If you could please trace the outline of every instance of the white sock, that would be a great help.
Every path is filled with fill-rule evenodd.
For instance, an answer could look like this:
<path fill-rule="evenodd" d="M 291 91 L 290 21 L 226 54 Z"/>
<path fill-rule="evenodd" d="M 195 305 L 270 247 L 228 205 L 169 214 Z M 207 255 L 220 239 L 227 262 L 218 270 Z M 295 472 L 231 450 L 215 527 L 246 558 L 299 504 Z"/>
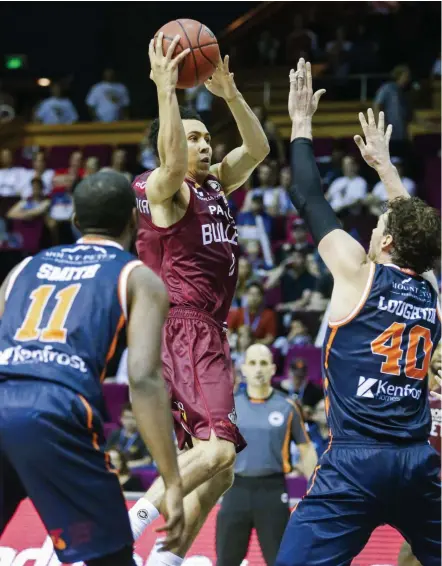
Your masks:
<path fill-rule="evenodd" d="M 135 542 L 141 535 L 145 529 L 149 525 L 161 515 L 153 504 L 149 502 L 146 498 L 142 497 L 136 503 L 129 511 L 129 519 L 133 535 Z"/>
<path fill-rule="evenodd" d="M 145 566 L 181 566 L 184 560 L 184 559 L 168 551 L 161 551 L 161 546 L 164 539 L 157 539 L 147 562 Z"/>

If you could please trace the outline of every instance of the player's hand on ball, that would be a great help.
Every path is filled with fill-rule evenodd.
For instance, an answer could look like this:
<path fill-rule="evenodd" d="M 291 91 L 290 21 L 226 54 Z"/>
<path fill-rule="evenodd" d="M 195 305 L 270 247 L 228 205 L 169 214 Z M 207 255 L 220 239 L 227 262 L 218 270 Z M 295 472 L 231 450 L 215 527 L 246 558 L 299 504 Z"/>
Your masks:
<path fill-rule="evenodd" d="M 392 126 L 390 125 L 384 131 L 384 113 L 380 111 L 377 126 L 372 108 L 367 110 L 368 123 L 363 113 L 359 113 L 359 118 L 365 138 L 365 142 L 360 135 L 354 136 L 354 140 L 358 147 L 364 160 L 367 164 L 375 169 L 390 162 L 389 143 L 392 131 Z"/>
<path fill-rule="evenodd" d="M 433 376 L 435 377 L 435 379 L 440 386 L 442 386 L 442 370 L 438 370 L 438 375 Z M 433 391 L 430 391 L 430 395 L 435 398 L 441 401 L 442 401 L 442 395 Z"/>
<path fill-rule="evenodd" d="M 321 97 L 326 91 L 323 89 L 313 92 L 312 83 L 312 75 L 310 63 L 301 58 L 298 63 L 296 72 L 293 68 L 289 74 L 290 82 L 290 89 L 288 105 L 289 114 L 292 121 L 305 118 L 311 118 L 316 111 Z"/>
<path fill-rule="evenodd" d="M 229 56 L 226 55 L 223 62 L 221 59 L 211 78 L 206 81 L 205 84 L 206 88 L 214 95 L 223 98 L 228 101 L 234 99 L 238 94 L 238 90 L 234 81 L 234 74 L 229 71 Z"/>
<path fill-rule="evenodd" d="M 183 492 L 181 484 L 176 484 L 166 487 L 164 498 L 164 513 L 166 520 L 166 524 L 157 529 L 156 532 L 163 532 L 167 534 L 162 547 L 165 552 L 166 551 L 176 552 L 183 537 L 185 524 L 183 502 Z"/>
<path fill-rule="evenodd" d="M 189 48 L 184 50 L 173 58 L 174 51 L 180 40 L 180 36 L 176 35 L 174 39 L 170 44 L 165 56 L 163 53 L 163 39 L 164 35 L 161 31 L 157 37 L 151 40 L 149 47 L 149 57 L 151 65 L 151 69 L 150 77 L 155 83 L 158 89 L 164 90 L 175 89 L 178 79 L 179 64 L 190 52 Z"/>

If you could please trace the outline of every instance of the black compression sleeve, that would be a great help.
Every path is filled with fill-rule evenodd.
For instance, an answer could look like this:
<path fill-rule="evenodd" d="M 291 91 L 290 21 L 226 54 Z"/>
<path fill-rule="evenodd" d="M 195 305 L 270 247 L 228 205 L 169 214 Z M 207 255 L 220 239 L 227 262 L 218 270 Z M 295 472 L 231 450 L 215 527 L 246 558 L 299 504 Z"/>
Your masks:
<path fill-rule="evenodd" d="M 307 225 L 317 245 L 328 233 L 336 229 L 340 229 L 341 225 L 335 213 L 326 199 L 323 193 L 319 171 L 314 156 L 312 142 L 309 138 L 296 138 L 291 144 L 291 160 L 292 184 L 288 192 L 292 202 Z"/>

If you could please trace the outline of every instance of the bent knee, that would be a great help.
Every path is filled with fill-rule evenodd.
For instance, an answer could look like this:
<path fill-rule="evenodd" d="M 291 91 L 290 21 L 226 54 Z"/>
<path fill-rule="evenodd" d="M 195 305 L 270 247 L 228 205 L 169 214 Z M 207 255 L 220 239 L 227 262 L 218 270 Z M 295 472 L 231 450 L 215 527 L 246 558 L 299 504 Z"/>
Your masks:
<path fill-rule="evenodd" d="M 208 443 L 207 452 L 208 464 L 209 468 L 214 475 L 232 468 L 235 462 L 236 454 L 235 446 L 231 442 L 214 437 L 212 437 Z"/>

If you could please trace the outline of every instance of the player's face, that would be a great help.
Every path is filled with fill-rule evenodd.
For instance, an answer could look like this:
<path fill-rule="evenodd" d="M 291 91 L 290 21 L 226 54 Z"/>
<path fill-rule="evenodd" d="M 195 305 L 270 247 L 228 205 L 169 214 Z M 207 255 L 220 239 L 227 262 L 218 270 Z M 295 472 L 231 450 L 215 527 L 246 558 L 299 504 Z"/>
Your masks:
<path fill-rule="evenodd" d="M 371 238 L 368 256 L 373 262 L 377 261 L 382 251 L 386 251 L 389 246 L 391 245 L 392 241 L 391 235 L 385 235 L 386 222 L 389 212 L 386 212 L 379 217 L 377 225 L 375 229 L 373 230 Z"/>
<path fill-rule="evenodd" d="M 272 378 L 276 371 L 276 367 L 273 363 L 272 355 L 268 348 L 257 345 L 249 348 L 246 354 L 246 358 L 245 362 L 242 366 L 241 370 L 249 385 L 257 387 L 264 386 L 269 386 Z"/>
<path fill-rule="evenodd" d="M 183 124 L 187 140 L 188 148 L 188 172 L 198 177 L 205 177 L 208 175 L 211 163 L 212 154 L 211 139 L 209 132 L 203 123 L 197 120 L 183 120 Z"/>
<path fill-rule="evenodd" d="M 252 287 L 248 290 L 247 295 L 247 305 L 252 308 L 258 308 L 262 305 L 263 297 L 261 292 L 259 288 L 257 287 Z"/>

